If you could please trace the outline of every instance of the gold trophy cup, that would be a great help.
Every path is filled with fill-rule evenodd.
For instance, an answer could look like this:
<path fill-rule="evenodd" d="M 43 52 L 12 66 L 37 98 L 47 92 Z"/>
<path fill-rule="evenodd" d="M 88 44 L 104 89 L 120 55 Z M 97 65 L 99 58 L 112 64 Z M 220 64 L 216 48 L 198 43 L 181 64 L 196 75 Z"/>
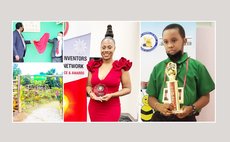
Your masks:
<path fill-rule="evenodd" d="M 163 95 L 163 103 L 171 103 L 173 106 L 173 111 L 171 112 L 176 113 L 181 113 L 182 111 L 180 107 L 180 103 L 183 102 L 180 100 L 182 93 L 181 93 L 180 93 L 180 97 L 179 99 L 179 96 L 178 89 L 180 89 L 180 91 L 181 92 L 181 87 L 178 87 L 178 81 L 176 79 L 177 71 L 177 67 L 176 63 L 170 62 L 169 62 L 166 67 L 165 72 L 169 80 L 170 81 L 166 81 L 167 87 L 168 88 L 164 88 Z M 164 98 L 169 98 L 167 99 Z"/>

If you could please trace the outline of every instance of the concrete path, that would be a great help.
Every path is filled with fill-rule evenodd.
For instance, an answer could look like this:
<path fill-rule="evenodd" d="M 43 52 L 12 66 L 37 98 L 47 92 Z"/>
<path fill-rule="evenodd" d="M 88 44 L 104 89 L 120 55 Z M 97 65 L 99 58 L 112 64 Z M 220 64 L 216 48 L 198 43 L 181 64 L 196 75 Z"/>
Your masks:
<path fill-rule="evenodd" d="M 59 122 L 63 122 L 63 118 L 62 115 L 59 110 L 59 102 L 51 102 L 51 103 L 43 105 L 42 106 L 38 108 L 33 111 L 32 112 L 23 122 L 30 122 L 34 123 L 35 121 L 35 123 L 40 122 L 48 122 L 52 123 L 52 122 L 56 123 Z"/>

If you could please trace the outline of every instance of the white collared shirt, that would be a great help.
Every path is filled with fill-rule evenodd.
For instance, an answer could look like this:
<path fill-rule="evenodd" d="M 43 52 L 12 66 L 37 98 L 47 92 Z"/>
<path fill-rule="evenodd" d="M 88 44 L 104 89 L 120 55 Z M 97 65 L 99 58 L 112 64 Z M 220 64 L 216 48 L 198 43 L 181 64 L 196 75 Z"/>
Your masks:
<path fill-rule="evenodd" d="M 62 56 L 62 51 L 61 53 L 62 49 L 62 42 L 64 41 L 60 40 L 58 44 L 59 44 L 58 47 L 59 54 L 58 55 L 55 51 L 55 56 L 58 57 Z"/>

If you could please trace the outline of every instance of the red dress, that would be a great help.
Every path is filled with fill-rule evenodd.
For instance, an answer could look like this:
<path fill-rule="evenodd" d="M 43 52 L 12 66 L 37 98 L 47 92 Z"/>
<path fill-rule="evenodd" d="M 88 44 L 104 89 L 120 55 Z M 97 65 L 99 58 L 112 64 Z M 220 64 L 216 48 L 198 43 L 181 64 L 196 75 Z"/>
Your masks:
<path fill-rule="evenodd" d="M 92 77 L 91 81 L 92 87 L 96 86 L 98 84 L 104 84 L 107 88 L 107 93 L 113 93 L 118 91 L 119 90 L 119 86 L 121 82 L 122 69 L 126 71 L 127 71 L 131 68 L 132 64 L 133 63 L 123 57 L 119 60 L 115 60 L 111 69 L 107 75 L 103 80 L 100 80 L 98 76 L 98 71 L 103 62 L 102 60 L 90 60 L 88 64 L 87 65 L 87 69 L 92 73 Z M 91 121 L 119 121 L 120 115 L 121 114 L 120 101 L 119 97 L 112 97 L 114 98 L 110 98 L 106 103 L 105 101 L 101 102 L 90 99 L 89 105 L 88 108 Z"/>

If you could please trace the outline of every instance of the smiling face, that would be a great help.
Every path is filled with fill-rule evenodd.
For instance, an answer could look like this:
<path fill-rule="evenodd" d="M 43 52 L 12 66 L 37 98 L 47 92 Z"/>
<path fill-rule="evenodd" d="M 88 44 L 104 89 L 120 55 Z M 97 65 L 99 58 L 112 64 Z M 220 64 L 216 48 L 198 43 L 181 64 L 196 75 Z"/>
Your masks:
<path fill-rule="evenodd" d="M 109 38 L 105 38 L 101 43 L 101 55 L 103 60 L 108 60 L 112 59 L 114 51 L 115 51 L 115 44 L 113 40 Z"/>
<path fill-rule="evenodd" d="M 182 51 L 183 54 L 183 48 L 187 41 L 187 39 L 182 37 L 179 32 L 179 29 L 177 28 L 171 28 L 173 29 L 168 29 L 164 31 L 162 36 L 163 38 L 163 43 L 167 54 L 174 55 L 180 51 Z"/>

